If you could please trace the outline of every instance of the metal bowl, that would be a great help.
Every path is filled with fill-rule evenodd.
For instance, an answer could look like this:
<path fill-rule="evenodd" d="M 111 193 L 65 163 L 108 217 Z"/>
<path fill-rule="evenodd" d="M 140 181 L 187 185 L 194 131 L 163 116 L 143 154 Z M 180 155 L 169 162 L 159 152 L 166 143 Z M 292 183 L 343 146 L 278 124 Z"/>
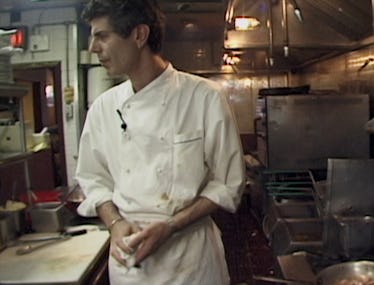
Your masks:
<path fill-rule="evenodd" d="M 273 283 L 277 283 L 295 285 L 374 285 L 374 261 L 367 261 L 355 261 L 340 263 L 327 267 L 319 272 L 316 277 L 315 281 L 304 281 L 284 279 L 271 276 L 262 276 L 256 275 L 252 276 L 252 280 L 264 281 Z"/>
<path fill-rule="evenodd" d="M 337 264 L 330 266 L 324 269 L 318 273 L 316 283 L 318 285 L 370 285 L 374 284 L 374 261 L 351 261 Z"/>

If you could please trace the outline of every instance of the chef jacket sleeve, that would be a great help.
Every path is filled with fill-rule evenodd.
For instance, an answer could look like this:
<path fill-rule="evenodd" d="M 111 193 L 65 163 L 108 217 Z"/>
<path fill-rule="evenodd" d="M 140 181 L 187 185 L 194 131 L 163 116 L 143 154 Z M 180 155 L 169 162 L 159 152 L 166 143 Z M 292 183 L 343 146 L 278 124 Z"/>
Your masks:
<path fill-rule="evenodd" d="M 80 205 L 78 208 L 78 212 L 80 215 L 90 217 L 97 216 L 96 208 L 103 203 L 112 200 L 112 196 L 114 183 L 109 171 L 104 154 L 105 149 L 101 130 L 101 125 L 95 112 L 98 112 L 98 106 L 92 105 L 87 114 L 86 120 L 80 140 L 78 161 L 76 174 L 76 178 L 85 194 L 86 198 Z"/>
<path fill-rule="evenodd" d="M 210 180 L 202 191 L 201 196 L 205 197 L 217 204 L 224 209 L 230 212 L 235 212 L 240 202 L 245 183 L 244 158 L 238 132 L 237 126 L 224 93 L 220 93 L 220 96 L 213 96 L 206 111 L 205 126 L 205 143 L 204 141 L 205 160 L 210 170 L 212 178 Z"/>

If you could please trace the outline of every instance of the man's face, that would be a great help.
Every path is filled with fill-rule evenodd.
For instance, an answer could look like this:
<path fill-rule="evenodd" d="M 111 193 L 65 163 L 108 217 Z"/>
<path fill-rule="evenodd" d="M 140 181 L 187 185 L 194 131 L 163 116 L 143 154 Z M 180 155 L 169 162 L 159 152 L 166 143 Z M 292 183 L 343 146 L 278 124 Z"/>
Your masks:
<path fill-rule="evenodd" d="M 130 75 L 133 69 L 135 68 L 138 61 L 139 49 L 138 49 L 132 33 L 126 38 L 121 37 L 120 35 L 114 32 L 108 20 L 108 17 L 94 18 L 90 23 L 91 25 L 91 36 L 90 51 L 97 54 L 100 62 L 107 70 L 109 74 L 114 76 L 126 74 L 126 75 Z"/>

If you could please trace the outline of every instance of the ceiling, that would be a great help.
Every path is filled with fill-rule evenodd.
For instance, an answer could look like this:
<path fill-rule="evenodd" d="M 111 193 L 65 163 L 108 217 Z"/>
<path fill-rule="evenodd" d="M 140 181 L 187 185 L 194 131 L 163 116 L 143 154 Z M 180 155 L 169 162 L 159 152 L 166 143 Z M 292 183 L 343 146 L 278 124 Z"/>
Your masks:
<path fill-rule="evenodd" d="M 240 63 L 236 63 L 237 70 L 248 71 L 253 70 L 257 71 L 273 69 L 278 70 L 284 70 L 297 69 L 317 60 L 340 53 L 349 51 L 372 42 L 373 28 L 373 13 L 372 0 L 199 0 L 159 0 L 160 5 L 167 15 L 167 41 L 181 42 L 188 41 L 197 43 L 207 41 L 218 43 L 221 47 L 222 53 L 226 51 L 240 58 Z M 36 2 L 29 0 L 0 0 L 0 11 L 35 9 L 68 6 L 74 5 L 79 7 L 87 0 L 47 0 Z M 233 19 L 237 16 L 249 16 L 256 17 L 260 22 L 260 26 L 256 29 L 249 31 L 235 31 Z M 295 16 L 294 9 L 298 8 L 302 16 L 302 22 Z M 223 56 L 220 52 L 214 56 Z"/>

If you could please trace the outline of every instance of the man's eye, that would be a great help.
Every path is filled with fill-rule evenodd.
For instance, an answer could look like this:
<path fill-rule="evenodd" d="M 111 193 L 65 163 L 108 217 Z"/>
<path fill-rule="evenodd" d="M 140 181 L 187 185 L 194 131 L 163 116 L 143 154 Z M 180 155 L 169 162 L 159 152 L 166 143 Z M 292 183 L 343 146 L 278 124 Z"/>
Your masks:
<path fill-rule="evenodd" d="M 98 40 L 103 41 L 107 39 L 108 39 L 109 35 L 109 33 L 97 33 L 99 34 L 95 34 L 94 37 L 93 35 L 94 39 Z"/>
<path fill-rule="evenodd" d="M 107 39 L 109 36 L 108 34 L 102 34 L 98 36 L 98 39 L 103 40 Z"/>

